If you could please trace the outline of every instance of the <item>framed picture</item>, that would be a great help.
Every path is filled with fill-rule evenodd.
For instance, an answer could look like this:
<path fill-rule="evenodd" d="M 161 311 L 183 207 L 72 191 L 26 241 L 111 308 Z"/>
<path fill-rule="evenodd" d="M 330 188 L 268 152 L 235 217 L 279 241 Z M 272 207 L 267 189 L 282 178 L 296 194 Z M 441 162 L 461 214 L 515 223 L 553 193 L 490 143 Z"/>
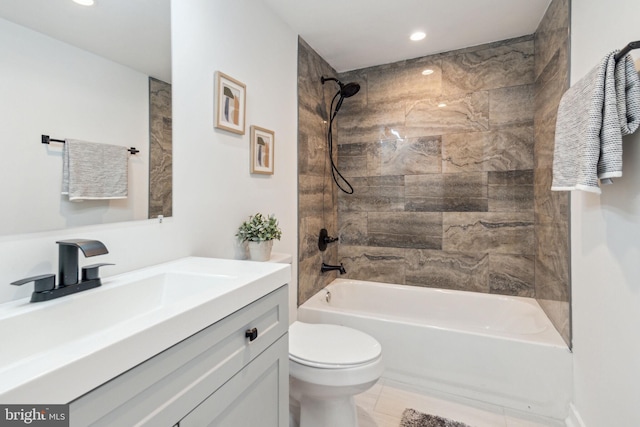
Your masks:
<path fill-rule="evenodd" d="M 245 134 L 246 91 L 246 85 L 219 71 L 215 72 L 215 97 L 216 101 L 215 116 L 215 127 L 221 129 L 242 135 Z"/>
<path fill-rule="evenodd" d="M 258 174 L 274 174 L 274 148 L 275 136 L 273 131 L 256 126 L 251 126 L 251 173 Z"/>

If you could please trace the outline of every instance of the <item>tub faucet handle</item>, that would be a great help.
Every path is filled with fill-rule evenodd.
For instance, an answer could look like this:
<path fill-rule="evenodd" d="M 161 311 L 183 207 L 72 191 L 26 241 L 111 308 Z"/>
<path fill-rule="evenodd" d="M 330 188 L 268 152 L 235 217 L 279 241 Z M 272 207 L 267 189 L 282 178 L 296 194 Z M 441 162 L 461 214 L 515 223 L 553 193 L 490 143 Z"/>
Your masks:
<path fill-rule="evenodd" d="M 339 237 L 332 237 L 328 235 L 328 230 L 324 228 L 320 230 L 318 242 L 318 247 L 320 251 L 325 251 L 327 248 L 327 244 L 339 241 Z"/>

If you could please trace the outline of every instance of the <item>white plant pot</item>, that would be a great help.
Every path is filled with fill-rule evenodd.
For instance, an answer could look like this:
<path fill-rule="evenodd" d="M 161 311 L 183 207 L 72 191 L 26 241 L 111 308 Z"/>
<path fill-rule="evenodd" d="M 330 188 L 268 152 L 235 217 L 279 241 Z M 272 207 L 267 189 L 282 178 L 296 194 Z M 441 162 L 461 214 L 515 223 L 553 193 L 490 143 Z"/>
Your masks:
<path fill-rule="evenodd" d="M 273 240 L 266 241 L 248 241 L 247 244 L 249 251 L 249 259 L 253 261 L 268 261 L 270 258 L 273 244 Z"/>

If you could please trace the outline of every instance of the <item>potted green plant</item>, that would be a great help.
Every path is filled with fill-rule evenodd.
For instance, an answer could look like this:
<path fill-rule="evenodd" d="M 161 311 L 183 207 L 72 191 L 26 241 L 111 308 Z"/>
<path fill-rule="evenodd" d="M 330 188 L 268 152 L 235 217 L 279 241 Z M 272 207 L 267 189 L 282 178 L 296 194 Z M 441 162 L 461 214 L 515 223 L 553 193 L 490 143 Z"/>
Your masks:
<path fill-rule="evenodd" d="M 280 240 L 282 233 L 277 220 L 274 215 L 265 216 L 260 213 L 254 215 L 249 217 L 249 220 L 242 223 L 237 231 L 236 235 L 241 241 L 246 242 L 249 252 L 249 259 L 256 261 L 266 261 L 270 259 L 273 242 L 274 238 Z"/>

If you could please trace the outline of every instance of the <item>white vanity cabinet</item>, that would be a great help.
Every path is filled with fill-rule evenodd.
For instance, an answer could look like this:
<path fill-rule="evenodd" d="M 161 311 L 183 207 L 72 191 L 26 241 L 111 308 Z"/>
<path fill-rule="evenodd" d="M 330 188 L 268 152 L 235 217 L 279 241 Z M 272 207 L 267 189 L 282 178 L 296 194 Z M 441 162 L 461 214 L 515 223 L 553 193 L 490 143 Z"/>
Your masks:
<path fill-rule="evenodd" d="M 246 426 L 283 427 L 288 426 L 288 291 L 285 285 L 248 305 L 75 400 L 70 405 L 70 427 L 103 426 L 176 426 L 184 427 L 223 426 L 242 427 Z M 247 336 L 253 328 L 257 328 L 257 337 L 251 341 Z"/>

